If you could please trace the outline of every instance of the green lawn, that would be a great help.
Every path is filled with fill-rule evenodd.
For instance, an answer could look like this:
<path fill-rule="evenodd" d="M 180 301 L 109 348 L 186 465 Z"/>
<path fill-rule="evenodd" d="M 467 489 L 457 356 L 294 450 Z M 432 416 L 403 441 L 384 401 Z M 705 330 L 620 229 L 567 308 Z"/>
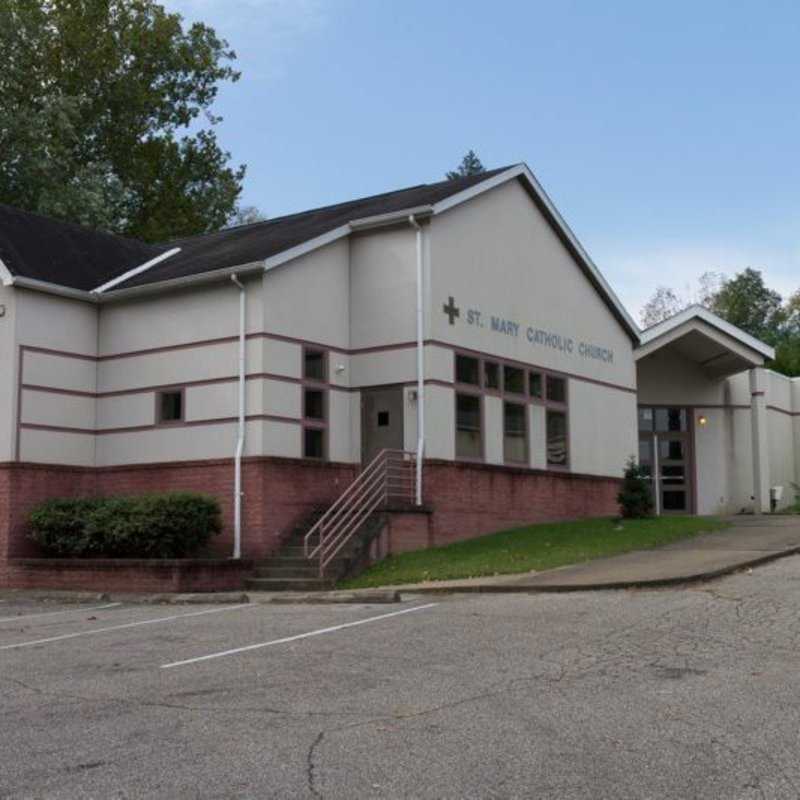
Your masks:
<path fill-rule="evenodd" d="M 341 588 L 359 588 L 493 575 L 539 571 L 630 551 L 650 548 L 726 527 L 722 521 L 709 517 L 661 517 L 641 520 L 594 519 L 581 521 L 531 525 L 441 547 L 411 552 L 389 557 L 355 578 L 340 583 Z"/>

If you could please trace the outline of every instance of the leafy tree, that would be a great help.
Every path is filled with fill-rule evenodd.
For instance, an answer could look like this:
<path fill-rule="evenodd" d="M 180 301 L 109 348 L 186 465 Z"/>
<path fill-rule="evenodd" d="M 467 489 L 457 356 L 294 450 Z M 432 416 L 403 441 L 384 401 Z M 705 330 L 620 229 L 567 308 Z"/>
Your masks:
<path fill-rule="evenodd" d="M 229 154 L 220 149 L 212 127 L 221 120 L 210 112 L 221 81 L 236 81 L 240 74 L 230 66 L 236 55 L 209 26 L 197 22 L 184 30 L 181 15 L 168 12 L 154 0 L 0 0 L 0 48 L 3 58 L 0 85 L 0 202 L 152 241 L 222 228 L 235 208 L 245 170 L 229 166 Z"/>
<path fill-rule="evenodd" d="M 673 316 L 685 308 L 687 304 L 674 290 L 668 287 L 659 286 L 641 310 L 641 320 L 643 327 L 648 328 Z"/>
<path fill-rule="evenodd" d="M 759 339 L 773 345 L 781 338 L 783 327 L 787 319 L 781 295 L 765 285 L 761 272 L 748 267 L 733 278 L 725 281 L 720 289 L 711 299 L 710 309 L 719 316 Z"/>
<path fill-rule="evenodd" d="M 229 228 L 254 224 L 266 220 L 267 216 L 260 211 L 256 206 L 238 206 L 228 219 L 226 227 Z"/>
<path fill-rule="evenodd" d="M 791 376 L 800 375 L 800 289 L 785 302 L 780 294 L 766 286 L 760 271 L 748 268 L 731 278 L 726 278 L 718 273 L 706 273 L 700 278 L 698 291 L 694 301 L 708 308 L 719 316 L 775 348 L 776 357 L 768 366 L 773 370 Z M 647 327 L 661 321 L 691 305 L 692 301 L 667 287 L 659 287 L 642 310 L 642 323 Z"/>
<path fill-rule="evenodd" d="M 696 304 L 710 308 L 716 295 L 723 283 L 724 277 L 721 273 L 709 271 L 700 276 L 697 287 L 693 293 L 688 286 L 683 294 L 669 287 L 661 286 L 657 288 L 653 295 L 643 307 L 640 315 L 642 324 L 645 328 L 650 327 L 673 316 L 691 305 Z"/>
<path fill-rule="evenodd" d="M 486 171 L 479 158 L 471 148 L 463 158 L 457 169 L 446 173 L 447 180 L 453 180 L 468 176 L 480 174 Z"/>

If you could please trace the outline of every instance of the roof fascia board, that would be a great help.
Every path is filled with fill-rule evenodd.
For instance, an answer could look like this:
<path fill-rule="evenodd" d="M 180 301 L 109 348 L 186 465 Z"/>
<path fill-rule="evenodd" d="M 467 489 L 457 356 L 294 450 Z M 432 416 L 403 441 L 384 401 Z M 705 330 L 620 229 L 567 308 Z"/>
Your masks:
<path fill-rule="evenodd" d="M 641 345 L 634 353 L 635 360 L 639 361 L 695 332 L 700 334 L 724 349 L 726 355 L 733 355 L 749 363 L 753 366 L 762 366 L 765 358 L 770 358 L 768 354 L 761 352 L 700 319 L 692 318 L 666 331 L 660 336 Z"/>
<path fill-rule="evenodd" d="M 181 251 L 181 247 L 175 247 L 134 268 L 131 269 L 92 290 L 92 293 L 101 294 L 115 287 L 148 270 Z"/>
<path fill-rule="evenodd" d="M 0 258 L 0 283 L 4 286 L 12 286 L 14 282 L 14 277 L 10 271 Z"/>
<path fill-rule="evenodd" d="M 263 267 L 266 271 L 340 239 L 350 234 L 351 229 L 349 224 L 345 224 L 328 232 L 268 258 L 263 261 Z"/>
<path fill-rule="evenodd" d="M 641 342 L 644 346 L 665 335 L 676 328 L 693 319 L 699 319 L 729 336 L 749 348 L 759 353 L 766 358 L 772 360 L 775 356 L 774 348 L 723 319 L 702 306 L 694 305 L 641 333 Z"/>
<path fill-rule="evenodd" d="M 76 289 L 22 276 L 14 276 L 12 283 L 14 287 L 27 289 L 92 303 L 98 303 L 97 296 L 88 291 Z"/>
<path fill-rule="evenodd" d="M 350 226 L 353 231 L 359 231 L 401 223 L 407 223 L 410 216 L 417 218 L 422 218 L 433 215 L 433 207 L 430 205 L 422 205 L 398 211 L 367 217 L 355 219 L 350 222 Z"/>
<path fill-rule="evenodd" d="M 565 239 L 576 256 L 579 263 L 597 289 L 605 298 L 615 315 L 636 345 L 640 342 L 640 330 L 602 274 L 558 211 L 541 185 L 526 164 L 520 164 L 441 201 L 433 206 L 434 214 L 442 213 L 502 184 L 517 178 L 522 179 L 528 189 L 544 208 L 561 235 Z"/>
<path fill-rule="evenodd" d="M 262 272 L 264 268 L 264 261 L 256 261 L 212 271 L 161 281 L 154 282 L 127 288 L 114 290 L 100 295 L 95 294 L 91 296 L 98 302 L 103 303 L 162 292 L 194 285 L 199 285 L 213 283 L 225 279 L 234 274 L 245 276 Z"/>

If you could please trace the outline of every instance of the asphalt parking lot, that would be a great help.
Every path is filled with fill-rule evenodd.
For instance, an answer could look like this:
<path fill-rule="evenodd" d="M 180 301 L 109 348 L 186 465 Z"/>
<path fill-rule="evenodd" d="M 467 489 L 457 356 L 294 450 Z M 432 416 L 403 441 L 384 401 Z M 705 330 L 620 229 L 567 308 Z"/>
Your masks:
<path fill-rule="evenodd" d="M 702 586 L 655 591 L 410 598 L 401 604 L 373 606 L 147 606 L 101 603 L 77 606 L 14 601 L 0 602 L 0 798 L 800 798 L 800 556 Z"/>

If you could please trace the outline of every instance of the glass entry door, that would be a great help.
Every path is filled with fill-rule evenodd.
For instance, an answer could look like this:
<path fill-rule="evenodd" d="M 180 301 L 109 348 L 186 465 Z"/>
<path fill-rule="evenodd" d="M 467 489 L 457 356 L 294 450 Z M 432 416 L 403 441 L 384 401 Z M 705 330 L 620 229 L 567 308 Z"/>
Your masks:
<path fill-rule="evenodd" d="M 687 514 L 693 511 L 692 492 L 691 417 L 687 409 L 680 407 L 647 407 L 639 406 L 639 462 L 646 474 L 650 477 L 656 514 Z"/>

